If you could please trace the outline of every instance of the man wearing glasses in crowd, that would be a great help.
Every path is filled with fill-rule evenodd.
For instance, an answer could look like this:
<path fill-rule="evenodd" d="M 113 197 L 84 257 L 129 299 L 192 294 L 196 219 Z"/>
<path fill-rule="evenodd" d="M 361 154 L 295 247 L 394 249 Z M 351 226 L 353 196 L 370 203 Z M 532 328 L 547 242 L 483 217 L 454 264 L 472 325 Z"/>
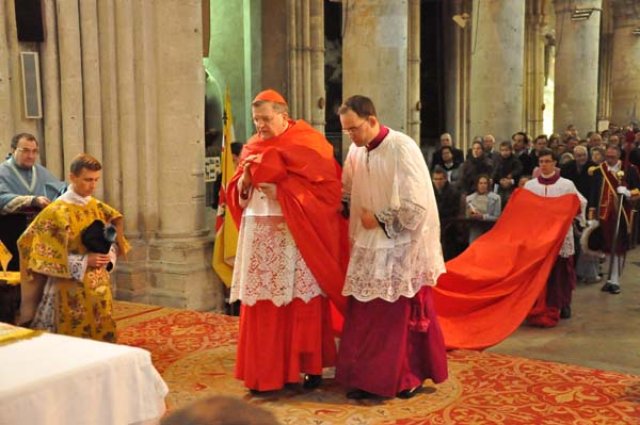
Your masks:
<path fill-rule="evenodd" d="M 19 259 L 16 242 L 18 238 L 37 214 L 51 202 L 62 190 L 65 184 L 55 177 L 44 167 L 36 162 L 40 151 L 38 142 L 34 135 L 27 133 L 19 133 L 14 136 L 11 141 L 12 152 L 9 158 L 0 165 L 0 239 L 13 256 L 8 268 L 11 271 L 19 271 Z M 0 291 L 0 321 L 13 322 L 16 309 L 19 304 L 19 287 L 13 286 L 1 286 Z"/>

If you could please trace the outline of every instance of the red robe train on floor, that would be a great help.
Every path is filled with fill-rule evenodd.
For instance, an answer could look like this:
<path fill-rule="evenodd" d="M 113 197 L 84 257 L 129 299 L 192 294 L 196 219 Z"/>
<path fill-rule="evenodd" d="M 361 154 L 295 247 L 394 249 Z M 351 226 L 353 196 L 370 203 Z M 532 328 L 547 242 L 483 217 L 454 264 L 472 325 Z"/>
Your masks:
<path fill-rule="evenodd" d="M 501 217 L 492 230 L 478 239 L 462 254 L 446 263 L 447 273 L 441 276 L 433 292 L 435 303 L 447 348 L 481 349 L 497 344 L 517 329 L 529 313 L 537 298 L 544 289 L 551 269 L 556 261 L 566 234 L 579 206 L 578 198 L 574 195 L 567 195 L 554 198 L 544 198 L 525 190 L 517 190 L 512 195 Z"/>

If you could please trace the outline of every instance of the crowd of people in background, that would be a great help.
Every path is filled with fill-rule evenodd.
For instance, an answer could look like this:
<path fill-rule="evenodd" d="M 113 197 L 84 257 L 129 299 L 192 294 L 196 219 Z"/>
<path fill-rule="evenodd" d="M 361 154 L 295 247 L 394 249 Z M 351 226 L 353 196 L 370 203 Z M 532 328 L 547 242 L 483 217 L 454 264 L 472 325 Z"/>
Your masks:
<path fill-rule="evenodd" d="M 588 201 L 588 206 L 592 213 L 599 209 L 601 182 L 594 171 L 600 164 L 607 163 L 609 168 L 617 166 L 631 176 L 636 175 L 640 162 L 640 129 L 632 127 L 619 128 L 613 125 L 601 132 L 591 131 L 582 138 L 575 127 L 569 124 L 563 134 L 539 135 L 533 138 L 524 132 L 515 132 L 509 141 L 496 142 L 495 137 L 490 134 L 475 137 L 469 150 L 465 153 L 456 146 L 450 133 L 441 134 L 439 147 L 433 154 L 429 163 L 440 214 L 443 251 L 446 260 L 456 256 L 478 237 L 491 228 L 508 203 L 511 195 L 516 188 L 523 187 L 527 181 L 540 175 L 538 159 L 540 153 L 549 149 L 557 162 L 556 171 L 559 175 L 573 182 L 578 190 Z M 599 261 L 585 257 L 577 262 L 578 279 L 587 282 L 596 282 L 600 280 Z M 636 183 L 631 179 L 625 184 L 631 191 Z M 631 196 L 629 201 L 635 201 L 636 197 Z M 580 235 L 579 228 L 576 237 Z"/>

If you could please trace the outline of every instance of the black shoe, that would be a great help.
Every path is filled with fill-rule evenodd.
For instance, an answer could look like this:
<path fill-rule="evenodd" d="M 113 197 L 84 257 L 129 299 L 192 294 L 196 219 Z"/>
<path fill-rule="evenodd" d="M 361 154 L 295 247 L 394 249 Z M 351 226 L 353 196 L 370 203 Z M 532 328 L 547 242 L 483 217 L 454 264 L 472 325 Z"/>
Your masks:
<path fill-rule="evenodd" d="M 571 310 L 570 306 L 564 306 L 566 307 L 562 307 L 560 311 L 560 318 L 563 319 L 569 319 L 571 316 Z"/>
<path fill-rule="evenodd" d="M 416 387 L 412 389 L 408 389 L 400 391 L 396 396 L 399 398 L 404 399 L 409 399 L 415 396 L 419 391 L 422 387 L 422 383 Z"/>
<path fill-rule="evenodd" d="M 250 393 L 254 396 L 261 397 L 267 396 L 275 391 L 273 391 L 267 390 L 265 391 L 253 389 L 249 389 Z"/>
<path fill-rule="evenodd" d="M 610 292 L 610 289 L 612 285 L 611 283 L 607 281 L 602 287 L 601 290 L 603 292 Z"/>
<path fill-rule="evenodd" d="M 349 391 L 345 396 L 349 399 L 358 400 L 371 398 L 375 397 L 375 395 L 366 391 L 358 389 L 354 389 L 356 390 Z"/>
<path fill-rule="evenodd" d="M 322 375 L 305 374 L 303 382 L 303 388 L 306 389 L 310 390 L 318 388 L 321 385 L 322 381 Z"/>
<path fill-rule="evenodd" d="M 611 284 L 608 291 L 611 294 L 619 294 L 621 291 L 620 286 L 615 284 Z"/>

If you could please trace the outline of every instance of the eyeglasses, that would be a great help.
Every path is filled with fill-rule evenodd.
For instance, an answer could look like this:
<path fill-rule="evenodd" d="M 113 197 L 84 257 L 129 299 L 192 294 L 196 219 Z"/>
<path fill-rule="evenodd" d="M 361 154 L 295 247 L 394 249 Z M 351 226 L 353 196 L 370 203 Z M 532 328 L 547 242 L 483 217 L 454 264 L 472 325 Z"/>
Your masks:
<path fill-rule="evenodd" d="M 272 123 L 277 115 L 283 115 L 276 112 L 270 115 L 257 115 L 253 117 L 253 122 L 255 126 L 258 126 L 262 124 L 268 125 Z"/>
<path fill-rule="evenodd" d="M 16 148 L 16 151 L 27 154 L 31 154 L 38 155 L 39 153 L 39 149 L 30 149 L 22 147 L 18 147 L 20 148 Z"/>
<path fill-rule="evenodd" d="M 365 118 L 359 125 L 353 127 L 347 128 L 343 128 L 342 131 L 345 134 L 352 134 L 359 130 L 367 121 Z"/>

